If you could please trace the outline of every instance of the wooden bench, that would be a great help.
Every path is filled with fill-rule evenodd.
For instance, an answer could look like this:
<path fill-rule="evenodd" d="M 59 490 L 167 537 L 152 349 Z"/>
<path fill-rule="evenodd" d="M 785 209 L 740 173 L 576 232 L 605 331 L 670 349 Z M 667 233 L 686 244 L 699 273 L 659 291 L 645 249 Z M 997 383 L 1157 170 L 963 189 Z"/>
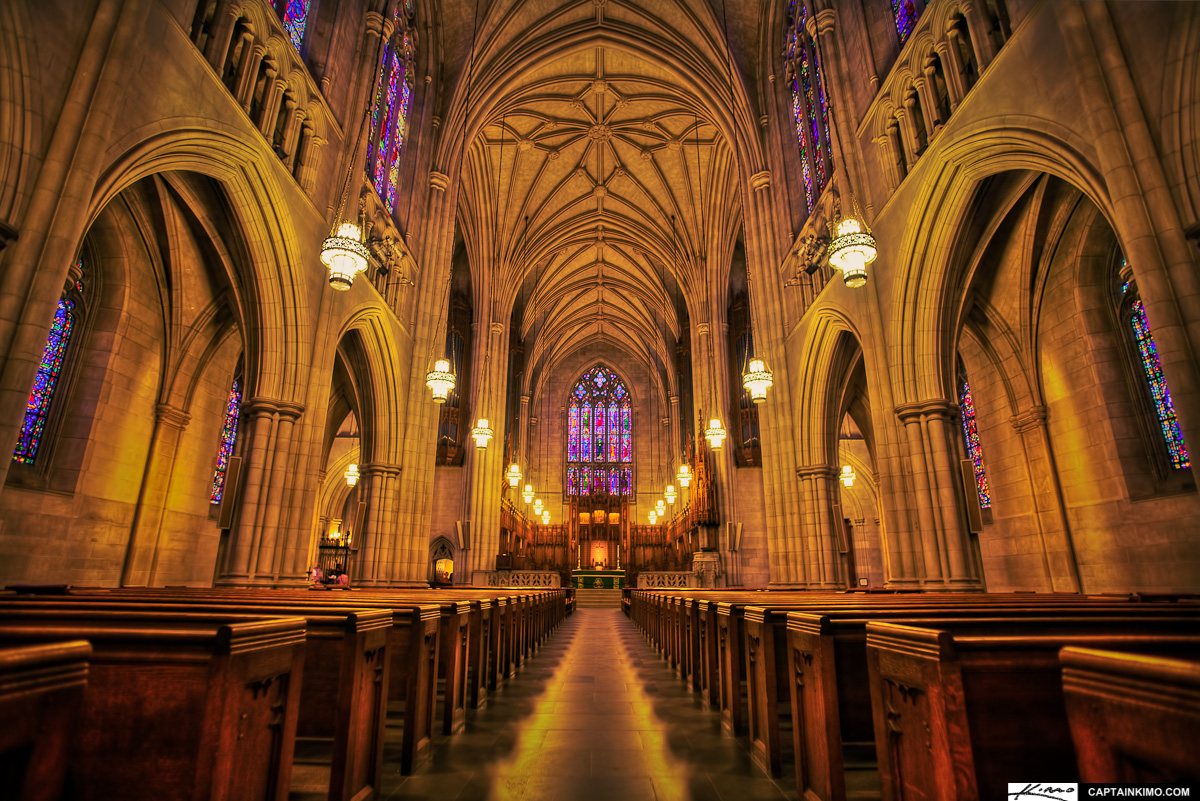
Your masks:
<path fill-rule="evenodd" d="M 202 798 L 219 801 L 253 798 L 287 801 L 304 660 L 305 623 L 302 617 L 229 621 L 228 616 L 185 615 L 61 610 L 59 614 L 31 616 L 6 610 L 0 618 L 0 642 L 34 644 L 86 639 L 94 649 L 67 777 L 74 797 L 86 801 L 158 801 L 162 799 Z"/>
<path fill-rule="evenodd" d="M 901 623 L 871 622 L 867 624 L 868 672 L 883 801 L 906 798 L 951 799 L 1006 799 L 1007 781 L 1051 777 L 1057 781 L 1078 781 L 1077 766 L 1064 704 L 1059 649 L 1073 645 L 1135 651 L 1183 647 L 1200 648 L 1200 618 L 1157 619 L 1099 616 L 1073 618 L 980 620 L 976 619 L 912 620 Z"/>
<path fill-rule="evenodd" d="M 0 730 L 0 775 L 5 776 L 4 796 L 19 801 L 57 801 L 61 797 L 68 766 L 71 739 L 83 700 L 92 648 L 85 640 L 0 649 L 0 716 L 5 721 Z"/>
<path fill-rule="evenodd" d="M 1195 753 L 1200 740 L 1200 651 L 1194 647 L 1173 653 L 1156 648 L 1154 655 L 1125 653 L 1069 646 L 1060 652 L 1066 712 L 1078 759 L 1080 780 L 1091 783 L 1175 783 L 1200 784 L 1200 760 Z"/>

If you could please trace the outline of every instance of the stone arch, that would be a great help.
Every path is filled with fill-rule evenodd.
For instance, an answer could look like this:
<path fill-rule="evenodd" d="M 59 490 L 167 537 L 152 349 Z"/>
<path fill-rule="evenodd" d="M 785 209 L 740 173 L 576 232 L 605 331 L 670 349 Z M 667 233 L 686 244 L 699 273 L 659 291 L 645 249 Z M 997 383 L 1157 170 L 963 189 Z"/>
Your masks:
<path fill-rule="evenodd" d="M 244 328 L 247 350 L 247 381 L 255 396 L 304 403 L 310 351 L 302 346 L 300 333 L 310 324 L 306 292 L 290 265 L 302 262 L 297 233 L 279 207 L 279 199 L 287 194 L 273 178 L 276 166 L 265 159 L 261 148 L 248 145 L 236 131 L 213 127 L 211 122 L 181 120 L 178 127 L 165 132 L 149 128 L 132 132 L 109 151 L 118 154 L 99 179 L 87 214 L 88 223 L 124 189 L 148 175 L 169 172 L 193 172 L 213 178 L 221 187 L 237 230 L 227 275 Z"/>
<path fill-rule="evenodd" d="M 36 83 L 23 31 L 27 29 L 22 5 L 18 3 L 5 3 L 0 6 L 0 250 L 8 236 L 3 226 L 15 227 L 16 218 L 22 210 L 29 191 L 27 184 L 33 154 L 28 149 L 34 121 L 40 114 L 40 95 L 35 89 Z"/>

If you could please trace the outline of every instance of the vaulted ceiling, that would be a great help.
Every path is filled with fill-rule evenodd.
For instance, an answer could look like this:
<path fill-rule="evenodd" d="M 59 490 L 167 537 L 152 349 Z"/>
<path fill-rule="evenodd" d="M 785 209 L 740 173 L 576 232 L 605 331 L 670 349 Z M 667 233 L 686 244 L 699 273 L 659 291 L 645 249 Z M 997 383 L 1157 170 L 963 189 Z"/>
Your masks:
<path fill-rule="evenodd" d="M 594 46 L 574 46 L 563 56 L 539 61 L 502 86 L 465 157 L 459 201 L 459 222 L 471 265 L 476 317 L 519 327 L 531 373 L 540 374 L 581 347 L 601 341 L 641 363 L 667 366 L 686 316 L 707 320 L 709 296 L 724 301 L 730 257 L 741 226 L 736 160 L 705 102 L 656 60 L 598 35 Z M 519 3 L 532 30 L 549 25 L 573 31 L 571 14 L 543 15 L 552 3 Z M 728 95 L 728 64 L 716 60 L 723 43 L 720 31 L 707 31 L 709 82 L 722 81 Z M 604 8 L 643 19 L 646 13 L 612 3 L 566 4 L 584 26 Z M 481 58 L 483 67 L 518 55 L 493 41 Z M 525 36 L 507 23 L 513 43 Z"/>

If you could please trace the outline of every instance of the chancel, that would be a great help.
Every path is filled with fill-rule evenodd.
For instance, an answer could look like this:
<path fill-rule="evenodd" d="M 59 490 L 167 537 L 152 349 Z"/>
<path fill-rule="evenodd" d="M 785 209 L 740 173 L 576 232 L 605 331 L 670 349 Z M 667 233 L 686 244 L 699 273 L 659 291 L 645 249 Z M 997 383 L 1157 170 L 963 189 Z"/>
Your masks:
<path fill-rule="evenodd" d="M 0 4 L 0 448 L 0 657 L 0 707 L 14 735 L 0 739 L 0 773 L 19 798 L 505 799 L 1008 798 L 1009 781 L 1200 783 L 1200 613 L 1200 498 L 1190 452 L 1200 439 L 1200 4 L 1156 0 L 8 0 Z"/>

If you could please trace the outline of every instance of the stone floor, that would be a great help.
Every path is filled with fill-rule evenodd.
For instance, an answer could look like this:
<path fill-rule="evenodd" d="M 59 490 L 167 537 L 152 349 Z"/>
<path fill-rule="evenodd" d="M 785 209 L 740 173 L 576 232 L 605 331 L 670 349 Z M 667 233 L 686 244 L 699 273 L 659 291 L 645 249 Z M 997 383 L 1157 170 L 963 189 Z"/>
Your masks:
<path fill-rule="evenodd" d="M 777 781 L 766 777 L 751 761 L 744 740 L 722 736 L 719 715 L 704 709 L 618 609 L 579 609 L 556 632 L 513 681 L 492 696 L 487 707 L 470 715 L 464 732 L 439 742 L 432 756 L 412 777 L 401 777 L 393 764 L 386 765 L 382 798 L 439 801 L 658 801 L 782 801 L 796 796 L 793 774 Z"/>

